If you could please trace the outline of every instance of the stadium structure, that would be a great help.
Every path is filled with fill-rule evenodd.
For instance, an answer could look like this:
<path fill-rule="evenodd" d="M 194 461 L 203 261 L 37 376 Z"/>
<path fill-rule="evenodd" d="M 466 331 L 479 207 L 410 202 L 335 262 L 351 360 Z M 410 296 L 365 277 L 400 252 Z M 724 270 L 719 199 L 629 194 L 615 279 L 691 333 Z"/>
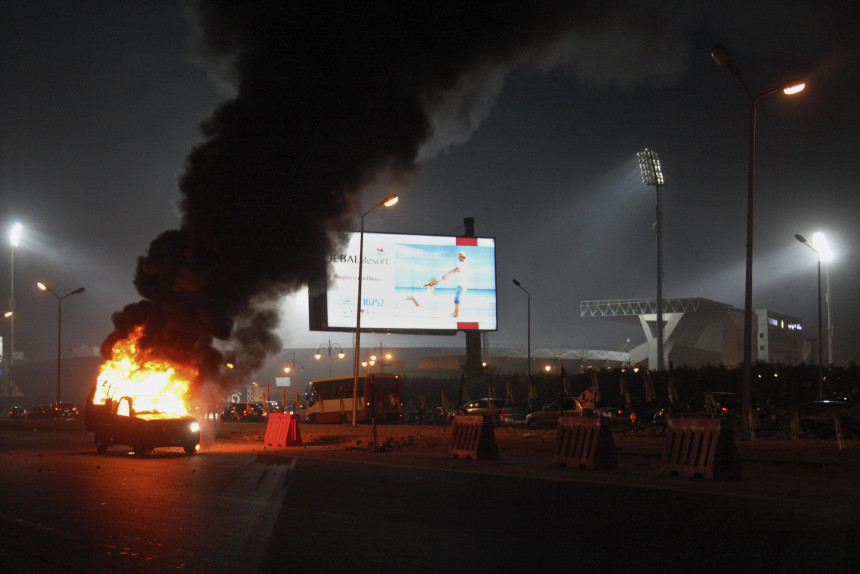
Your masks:
<path fill-rule="evenodd" d="M 741 364 L 743 359 L 743 310 L 727 304 L 701 298 L 664 298 L 662 310 L 665 364 L 695 366 L 710 364 L 732 367 Z M 808 354 L 809 346 L 803 337 L 803 327 L 801 319 L 758 308 L 754 311 L 752 360 L 756 362 L 768 362 L 792 365 L 801 363 Z M 627 299 L 623 300 L 587 300 L 580 303 L 580 315 L 584 318 L 607 318 L 640 322 L 647 341 L 629 350 L 629 363 L 652 368 L 657 364 L 657 299 Z"/>

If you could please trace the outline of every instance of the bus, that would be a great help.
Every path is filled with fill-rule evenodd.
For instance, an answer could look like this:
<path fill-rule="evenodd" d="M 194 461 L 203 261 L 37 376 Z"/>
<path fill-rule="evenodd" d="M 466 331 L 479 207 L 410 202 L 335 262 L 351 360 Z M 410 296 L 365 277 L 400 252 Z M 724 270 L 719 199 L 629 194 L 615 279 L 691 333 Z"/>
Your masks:
<path fill-rule="evenodd" d="M 304 421 L 312 423 L 344 423 L 352 421 L 354 379 L 350 376 L 318 379 L 309 383 L 306 398 L 306 406 L 303 412 Z M 371 418 L 371 401 L 375 409 L 375 418 L 377 423 L 397 423 L 402 417 L 402 381 L 400 375 L 385 373 L 374 373 L 358 377 L 358 400 L 356 412 L 356 422 L 369 422 Z"/>

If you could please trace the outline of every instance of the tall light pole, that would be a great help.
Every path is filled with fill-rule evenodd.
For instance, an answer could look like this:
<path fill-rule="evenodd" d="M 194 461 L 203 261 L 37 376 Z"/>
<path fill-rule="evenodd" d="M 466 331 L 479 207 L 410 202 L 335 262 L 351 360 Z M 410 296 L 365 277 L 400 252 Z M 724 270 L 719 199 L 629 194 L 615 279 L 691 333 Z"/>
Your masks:
<path fill-rule="evenodd" d="M 831 301 L 829 271 L 829 263 L 833 258 L 833 253 L 827 240 L 825 234 L 821 231 L 816 231 L 812 237 L 812 244 L 818 252 L 821 261 L 825 263 L 824 271 L 825 273 L 825 289 L 824 296 L 826 307 L 827 325 L 826 329 L 827 333 L 827 363 L 833 366 L 833 329 L 831 313 Z"/>
<path fill-rule="evenodd" d="M 4 365 L 7 373 L 8 389 L 10 401 L 12 397 L 14 381 L 13 378 L 14 353 L 14 315 L 15 309 L 14 288 L 15 284 L 14 279 L 14 254 L 15 248 L 19 246 L 23 229 L 22 224 L 15 222 L 10 231 L 10 295 L 9 304 L 10 336 L 8 357 L 8 364 Z"/>
<path fill-rule="evenodd" d="M 356 326 L 355 335 L 354 378 L 352 409 L 352 426 L 356 426 L 358 389 L 358 383 L 360 360 L 360 337 L 362 305 L 363 244 L 365 216 L 381 206 L 389 207 L 395 205 L 399 199 L 397 195 L 392 194 L 366 211 L 361 213 L 359 262 L 357 296 Z"/>
<path fill-rule="evenodd" d="M 531 368 L 530 336 L 530 294 L 517 279 L 512 279 L 513 283 L 519 288 L 526 293 L 527 297 L 527 375 L 526 379 L 527 385 L 530 376 Z"/>
<path fill-rule="evenodd" d="M 655 229 L 657 240 L 657 298 L 656 321 L 657 353 L 657 362 L 656 367 L 657 371 L 662 371 L 664 367 L 664 344 L 662 311 L 663 307 L 662 296 L 662 264 L 663 260 L 662 253 L 662 227 L 661 188 L 664 184 L 664 180 L 660 160 L 655 151 L 646 148 L 637 153 L 642 179 L 646 185 L 655 187 L 656 193 L 656 216 Z"/>
<path fill-rule="evenodd" d="M 338 351 L 337 355 L 339 359 L 344 359 L 345 354 L 341 346 L 337 343 L 332 343 L 329 339 L 327 344 L 321 344 L 314 356 L 315 360 L 320 360 L 322 357 L 322 349 L 328 349 L 328 376 L 332 377 L 332 349 L 336 348 Z"/>
<path fill-rule="evenodd" d="M 799 234 L 793 236 L 801 243 L 809 247 L 812 251 L 816 253 L 817 261 L 817 300 L 818 322 L 818 399 L 823 401 L 823 343 L 822 320 L 821 291 L 821 253 L 807 241 L 805 237 Z"/>
<path fill-rule="evenodd" d="M 56 402 L 61 403 L 61 339 L 62 317 L 62 300 L 72 295 L 83 293 L 85 288 L 81 287 L 62 296 L 60 296 L 47 285 L 41 281 L 36 284 L 40 290 L 48 292 L 55 296 L 58 302 L 58 333 L 57 356 L 57 379 L 56 384 L 57 398 Z"/>
<path fill-rule="evenodd" d="M 805 83 L 792 82 L 756 95 L 752 93 L 740 74 L 739 69 L 724 45 L 717 45 L 712 48 L 711 54 L 716 63 L 727 70 L 739 80 L 750 101 L 747 211 L 746 264 L 744 324 L 743 377 L 741 399 L 742 407 L 741 440 L 751 440 L 752 419 L 751 401 L 752 373 L 751 367 L 752 333 L 752 274 L 754 222 L 755 156 L 756 128 L 756 104 L 761 98 L 781 91 L 788 95 L 796 94 L 805 88 Z"/>

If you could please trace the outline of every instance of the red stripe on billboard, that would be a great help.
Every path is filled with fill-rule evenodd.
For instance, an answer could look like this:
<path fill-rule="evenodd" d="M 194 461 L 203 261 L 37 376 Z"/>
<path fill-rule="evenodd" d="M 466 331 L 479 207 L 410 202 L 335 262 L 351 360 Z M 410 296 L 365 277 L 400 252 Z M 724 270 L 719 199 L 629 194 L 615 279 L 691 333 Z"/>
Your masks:
<path fill-rule="evenodd" d="M 478 238 L 474 237 L 456 237 L 456 245 L 473 246 L 478 246 Z"/>
<path fill-rule="evenodd" d="M 457 322 L 457 330 L 479 330 L 479 322 Z"/>

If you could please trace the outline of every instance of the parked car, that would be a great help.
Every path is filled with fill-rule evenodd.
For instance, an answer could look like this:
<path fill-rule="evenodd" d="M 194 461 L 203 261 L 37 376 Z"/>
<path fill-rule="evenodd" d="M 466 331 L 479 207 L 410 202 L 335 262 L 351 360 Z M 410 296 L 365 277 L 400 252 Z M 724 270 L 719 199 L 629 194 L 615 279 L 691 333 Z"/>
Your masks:
<path fill-rule="evenodd" d="M 13 419 L 20 419 L 25 418 L 27 414 L 27 410 L 25 408 L 18 406 L 11 406 L 8 412 L 8 418 Z"/>
<path fill-rule="evenodd" d="M 524 424 L 526 412 L 524 408 L 520 406 L 507 404 L 506 400 L 501 398 L 482 398 L 468 402 L 455 411 L 451 411 L 447 414 L 449 425 L 457 415 L 483 415 L 490 416 L 496 426 L 511 426 L 520 424 Z"/>
<path fill-rule="evenodd" d="M 542 409 L 528 413 L 525 418 L 525 423 L 527 427 L 532 429 L 549 428 L 557 428 L 558 424 L 558 419 L 562 412 L 566 414 L 581 414 L 582 410 L 581 406 L 575 397 L 566 397 L 556 400 L 544 406 Z"/>
<path fill-rule="evenodd" d="M 221 422 L 266 422 L 268 419 L 268 413 L 260 403 L 231 403 L 224 408 L 219 417 Z"/>
<path fill-rule="evenodd" d="M 667 420 L 677 412 L 677 409 L 673 403 L 667 399 L 663 399 L 641 409 L 637 414 L 637 425 L 641 428 L 662 428 L 667 427 Z"/>
<path fill-rule="evenodd" d="M 96 397 L 97 382 L 88 397 L 84 412 L 85 429 L 93 433 L 96 449 L 99 454 L 104 454 L 111 445 L 118 444 L 131 446 L 136 456 L 144 456 L 157 447 L 181 447 L 187 455 L 194 454 L 199 446 L 200 436 L 200 425 L 192 416 L 179 416 L 160 411 L 152 397 L 147 398 L 156 405 L 146 410 L 135 410 L 134 397 L 125 396 L 102 399 Z"/>
<path fill-rule="evenodd" d="M 35 405 L 30 408 L 27 414 L 27 419 L 33 420 L 34 419 L 53 419 L 53 409 L 51 405 Z"/>
<path fill-rule="evenodd" d="M 725 416 L 727 415 L 739 417 L 742 413 L 740 396 L 735 393 L 729 392 L 708 391 L 695 395 L 681 403 L 681 407 L 677 410 L 678 414 L 700 414 L 712 416 Z"/>
<path fill-rule="evenodd" d="M 446 408 L 439 406 L 430 406 L 423 413 L 419 413 L 418 408 L 413 408 L 405 413 L 404 421 L 406 424 L 435 425 L 445 424 L 447 419 Z"/>
<path fill-rule="evenodd" d="M 78 415 L 78 409 L 72 402 L 60 402 L 51 404 L 52 413 L 54 419 L 75 419 Z"/>

